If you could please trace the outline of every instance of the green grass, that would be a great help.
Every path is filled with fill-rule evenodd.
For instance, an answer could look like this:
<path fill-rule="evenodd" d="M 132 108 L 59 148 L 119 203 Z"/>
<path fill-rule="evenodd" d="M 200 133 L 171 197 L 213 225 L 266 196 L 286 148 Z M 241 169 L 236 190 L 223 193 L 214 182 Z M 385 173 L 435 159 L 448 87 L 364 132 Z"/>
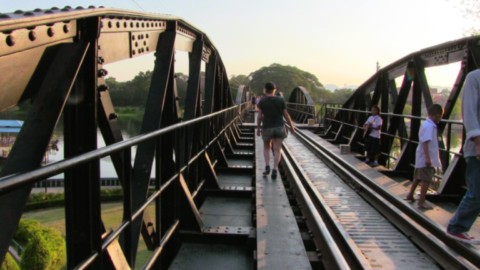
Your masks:
<path fill-rule="evenodd" d="M 65 238 L 65 211 L 63 207 L 59 208 L 53 208 L 42 210 L 37 210 L 24 213 L 22 218 L 29 219 L 34 219 L 47 226 L 58 230 Z M 106 203 L 102 204 L 102 220 L 107 230 L 116 229 L 120 224 L 123 213 L 123 205 L 118 202 L 113 203 Z M 137 256 L 135 269 L 140 269 L 151 255 L 153 253 L 147 249 L 144 242 L 140 237 L 139 245 L 137 251 Z M 153 217 L 154 212 L 153 207 L 149 207 L 149 214 Z"/>

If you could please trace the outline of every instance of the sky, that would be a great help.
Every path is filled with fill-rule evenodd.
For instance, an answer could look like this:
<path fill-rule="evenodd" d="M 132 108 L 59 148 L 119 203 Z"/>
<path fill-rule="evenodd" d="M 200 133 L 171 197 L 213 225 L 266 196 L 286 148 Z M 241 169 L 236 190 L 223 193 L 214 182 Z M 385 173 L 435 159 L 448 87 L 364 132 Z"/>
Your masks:
<path fill-rule="evenodd" d="M 168 14 L 178 16 L 206 33 L 221 55 L 229 77 L 242 74 L 247 75 L 272 63 L 293 66 L 316 75 L 320 82 L 325 85 L 333 84 L 339 87 L 359 86 L 375 73 L 377 64 L 385 66 L 415 51 L 464 37 L 467 29 L 472 24 L 465 19 L 459 7 L 461 0 L 283 0 L 244 0 L 240 1 L 218 0 L 191 1 L 183 0 L 121 0 L 43 1 L 19 0 L 12 1 L 0 0 L 0 13 L 9 13 L 19 9 L 25 11 L 40 8 L 63 7 L 67 5 L 74 7 L 100 6 L 160 14 Z M 139 71 L 153 70 L 153 54 L 130 62 L 107 65 L 108 73 L 119 81 L 131 80 Z M 455 65 L 427 70 L 427 76 L 430 85 L 452 86 L 460 65 Z M 187 73 L 186 63 L 183 68 L 179 66 L 176 71 Z"/>

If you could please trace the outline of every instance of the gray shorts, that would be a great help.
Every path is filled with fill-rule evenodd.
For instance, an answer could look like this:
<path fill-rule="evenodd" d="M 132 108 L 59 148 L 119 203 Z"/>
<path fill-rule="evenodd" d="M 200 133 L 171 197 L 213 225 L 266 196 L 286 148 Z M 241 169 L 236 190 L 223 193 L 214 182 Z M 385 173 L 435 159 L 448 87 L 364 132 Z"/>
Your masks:
<path fill-rule="evenodd" d="M 434 177 L 434 168 L 432 167 L 425 167 L 421 168 L 415 168 L 414 173 L 414 180 L 418 180 L 426 182 L 432 182 Z"/>
<path fill-rule="evenodd" d="M 276 127 L 272 128 L 262 129 L 262 139 L 265 141 L 269 141 L 273 139 L 278 138 L 283 139 L 287 137 L 286 127 Z"/>

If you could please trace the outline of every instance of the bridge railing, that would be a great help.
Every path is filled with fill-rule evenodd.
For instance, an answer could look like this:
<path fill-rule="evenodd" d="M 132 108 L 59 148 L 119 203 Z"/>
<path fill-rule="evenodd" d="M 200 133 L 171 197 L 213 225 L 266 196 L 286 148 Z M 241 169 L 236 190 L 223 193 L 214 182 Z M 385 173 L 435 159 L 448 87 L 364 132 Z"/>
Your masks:
<path fill-rule="evenodd" d="M 39 9 L 0 14 L 0 93 L 0 112 L 29 102 L 23 125 L 0 172 L 2 188 L 0 195 L 0 262 L 3 261 L 31 191 L 31 183 L 65 170 L 65 219 L 68 269 L 73 269 L 92 254 L 97 254 L 91 263 L 93 269 L 101 269 L 104 262 L 114 263 L 115 259 L 104 258 L 102 251 L 105 243 L 101 236 L 105 233 L 100 204 L 100 157 L 109 155 L 125 194 L 124 219 L 145 205 L 152 171 L 157 173 L 158 190 L 170 178 L 188 164 L 187 172 L 174 185 L 184 193 L 162 192 L 163 208 L 173 202 L 182 204 L 183 211 L 157 211 L 153 220 L 143 210 L 137 219 L 128 218 L 132 232 L 130 237 L 126 230 L 122 235 L 122 255 L 128 264 L 133 265 L 140 234 L 149 249 L 156 249 L 177 216 L 190 214 L 192 218 L 178 225 L 192 224 L 201 227 L 195 219 L 197 213 L 192 198 L 203 179 L 216 179 L 210 167 L 225 165 L 223 149 L 230 135 L 220 135 L 231 119 L 226 115 L 213 117 L 211 113 L 223 111 L 233 105 L 227 73 L 219 52 L 206 34 L 182 19 L 174 16 L 92 7 L 87 8 L 67 6 L 63 8 Z M 128 89 L 137 95 L 146 95 L 142 105 L 143 115 L 139 134 L 143 136 L 125 142 L 112 94 L 115 89 L 106 78 L 110 64 L 143 56 L 154 53 L 152 71 L 147 92 L 134 91 L 143 89 Z M 64 149 L 65 161 L 41 168 L 44 155 L 59 119 L 63 119 Z M 175 74 L 178 51 L 188 54 L 188 81 L 184 98 L 184 112 L 181 107 Z M 115 148 L 98 148 L 99 130 L 106 145 L 115 145 Z M 187 121 L 208 115 L 211 119 L 194 124 Z M 171 130 L 167 128 L 183 121 L 190 126 Z M 243 105 L 228 110 L 238 115 Z M 194 154 L 199 155 L 197 162 L 190 161 Z M 133 144 L 138 144 L 133 159 Z M 220 136 L 214 143 L 209 140 Z"/>
<path fill-rule="evenodd" d="M 439 123 L 446 125 L 443 134 L 439 134 L 439 146 L 442 168 L 435 173 L 436 182 L 432 186 L 436 191 L 441 192 L 445 184 L 442 180 L 443 173 L 448 171 L 451 163 L 457 162 L 463 155 L 461 151 L 461 144 L 464 133 L 462 121 L 450 120 L 443 119 Z M 407 151 L 407 145 L 415 149 L 419 142 L 413 139 L 409 128 L 412 121 L 425 121 L 427 117 L 420 117 L 409 115 L 403 115 L 391 113 L 379 113 L 385 122 L 391 122 L 393 118 L 403 119 L 405 123 L 404 127 L 398 133 L 394 134 L 389 133 L 386 127 L 382 125 L 381 136 L 381 142 L 389 138 L 394 141 L 393 146 L 388 152 L 382 147 L 381 155 L 385 158 L 387 168 L 395 170 L 397 165 L 398 160 L 404 151 Z M 330 128 L 335 125 L 341 126 L 337 130 L 344 127 L 349 127 L 354 130 L 349 137 L 345 135 L 332 130 L 327 131 L 334 140 L 350 143 L 350 147 L 362 153 L 363 155 L 364 144 L 363 140 L 358 139 L 359 134 L 363 134 L 363 122 L 346 122 L 337 120 L 335 116 L 340 112 L 361 115 L 359 118 L 366 119 L 371 112 L 367 111 L 335 107 L 327 107 L 326 112 L 326 121 L 330 122 Z M 413 169 L 415 164 L 415 160 L 410 160 L 409 166 Z M 337 137 L 337 134 L 342 137 Z"/>
<path fill-rule="evenodd" d="M 329 127 L 331 123 L 331 119 L 335 117 L 334 116 L 336 112 L 335 108 L 341 108 L 343 104 L 335 103 L 322 103 L 316 106 L 318 107 L 317 111 L 317 121 L 321 127 Z"/>
<path fill-rule="evenodd" d="M 307 123 L 308 119 L 316 119 L 317 117 L 316 109 L 315 105 L 303 104 L 288 102 L 286 102 L 287 109 L 292 118 L 292 120 L 298 123 Z"/>
<path fill-rule="evenodd" d="M 125 252 L 125 260 L 131 262 L 134 251 L 131 244 L 135 236 L 132 232 L 133 223 L 141 221 L 149 206 L 155 203 L 155 212 L 168 207 L 173 215 L 167 219 L 155 214 L 155 228 L 163 228 L 154 241 L 153 254 L 145 265 L 146 269 L 153 266 L 161 255 L 164 248 L 179 229 L 194 229 L 201 231 L 203 225 L 195 202 L 201 188 L 206 187 L 214 188 L 218 186 L 212 173 L 211 168 L 217 164 L 221 165 L 226 160 L 212 160 L 214 156 L 223 156 L 213 153 L 220 150 L 221 142 L 225 137 L 229 128 L 236 123 L 241 120 L 241 111 L 247 103 L 229 108 L 221 111 L 170 126 L 147 134 L 143 134 L 81 155 L 44 166 L 33 171 L 12 175 L 0 178 L 0 196 L 12 190 L 21 188 L 59 174 L 64 173 L 85 163 L 98 163 L 101 158 L 117 154 L 123 156 L 126 164 L 131 165 L 133 148 L 145 143 L 152 142 L 156 150 L 154 181 L 155 185 L 152 189 L 151 193 L 139 207 L 132 204 L 132 191 L 131 186 L 135 184 L 133 181 L 131 167 L 126 165 L 122 176 L 124 196 L 123 201 L 124 217 L 121 223 L 115 229 L 107 233 L 97 250 L 83 260 L 76 268 L 83 269 L 104 260 L 109 247 L 120 238 Z M 99 198 L 90 202 L 100 206 Z M 103 227 L 100 220 L 96 220 L 92 217 L 99 227 Z M 195 145 L 192 141 L 192 137 L 202 143 Z M 89 199 L 85 198 L 87 204 Z"/>

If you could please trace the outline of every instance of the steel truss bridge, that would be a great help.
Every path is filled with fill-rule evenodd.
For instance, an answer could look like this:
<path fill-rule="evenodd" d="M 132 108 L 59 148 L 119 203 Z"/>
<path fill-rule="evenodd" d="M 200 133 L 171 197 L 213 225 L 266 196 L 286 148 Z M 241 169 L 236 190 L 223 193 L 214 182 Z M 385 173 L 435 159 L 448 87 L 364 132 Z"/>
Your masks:
<path fill-rule="evenodd" d="M 93 7 L 83 8 L 66 7 L 0 14 L 0 110 L 4 111 L 23 103 L 30 103 L 29 110 L 22 128 L 0 172 L 0 262 L 4 259 L 33 186 L 47 178 L 64 172 L 65 218 L 68 269 L 105 269 L 131 267 L 136 264 L 139 241 L 143 241 L 151 252 L 144 268 L 157 268 L 171 265 L 185 237 L 216 239 L 223 233 L 228 240 L 252 239 L 253 228 L 211 228 L 203 217 L 200 208 L 208 196 L 254 197 L 255 185 L 240 188 L 221 184 L 221 174 L 255 175 L 255 166 L 232 165 L 231 159 L 253 157 L 254 153 L 246 150 L 253 140 L 247 138 L 253 127 L 247 124 L 253 116 L 247 108 L 251 90 L 242 85 L 233 101 L 226 70 L 219 53 L 206 34 L 178 17 Z M 443 170 L 436 192 L 429 200 L 458 200 L 465 191 L 463 180 L 464 164 L 460 150 L 453 151 L 450 143 L 452 130 L 463 128 L 460 121 L 450 119 L 467 73 L 477 68 L 480 62 L 479 37 L 471 37 L 442 44 L 413 53 L 381 69 L 358 88 L 345 104 L 338 106 L 314 103 L 307 89 L 298 86 L 288 98 L 288 111 L 299 126 L 313 120 L 320 124 L 316 132 L 332 143 L 349 145 L 352 151 L 362 153 L 363 147 L 361 127 L 374 103 L 380 105 L 383 119 L 381 164 L 386 167 L 385 174 L 411 176 L 419 127 L 425 116 L 425 108 L 433 103 L 425 68 L 460 62 L 460 69 L 445 107 L 444 118 L 439 126 Z M 104 65 L 149 54 L 155 53 L 155 64 L 139 135 L 128 139 L 122 137 L 122 129 L 105 80 L 108 72 Z M 108 230 L 102 220 L 100 193 L 100 158 L 111 157 L 124 195 L 122 221 L 114 230 Z M 175 80 L 176 51 L 188 52 L 189 75 L 184 113 L 180 109 Z M 47 165 L 41 163 L 55 127 L 61 119 L 64 129 L 64 160 Z M 106 147 L 97 147 L 97 130 L 101 131 Z M 108 248 L 119 243 L 121 252 L 113 252 Z M 411 115 L 404 115 L 406 104 L 411 104 Z M 398 78 L 402 79 L 401 85 L 395 84 Z M 396 145 L 400 154 L 394 154 Z"/>

